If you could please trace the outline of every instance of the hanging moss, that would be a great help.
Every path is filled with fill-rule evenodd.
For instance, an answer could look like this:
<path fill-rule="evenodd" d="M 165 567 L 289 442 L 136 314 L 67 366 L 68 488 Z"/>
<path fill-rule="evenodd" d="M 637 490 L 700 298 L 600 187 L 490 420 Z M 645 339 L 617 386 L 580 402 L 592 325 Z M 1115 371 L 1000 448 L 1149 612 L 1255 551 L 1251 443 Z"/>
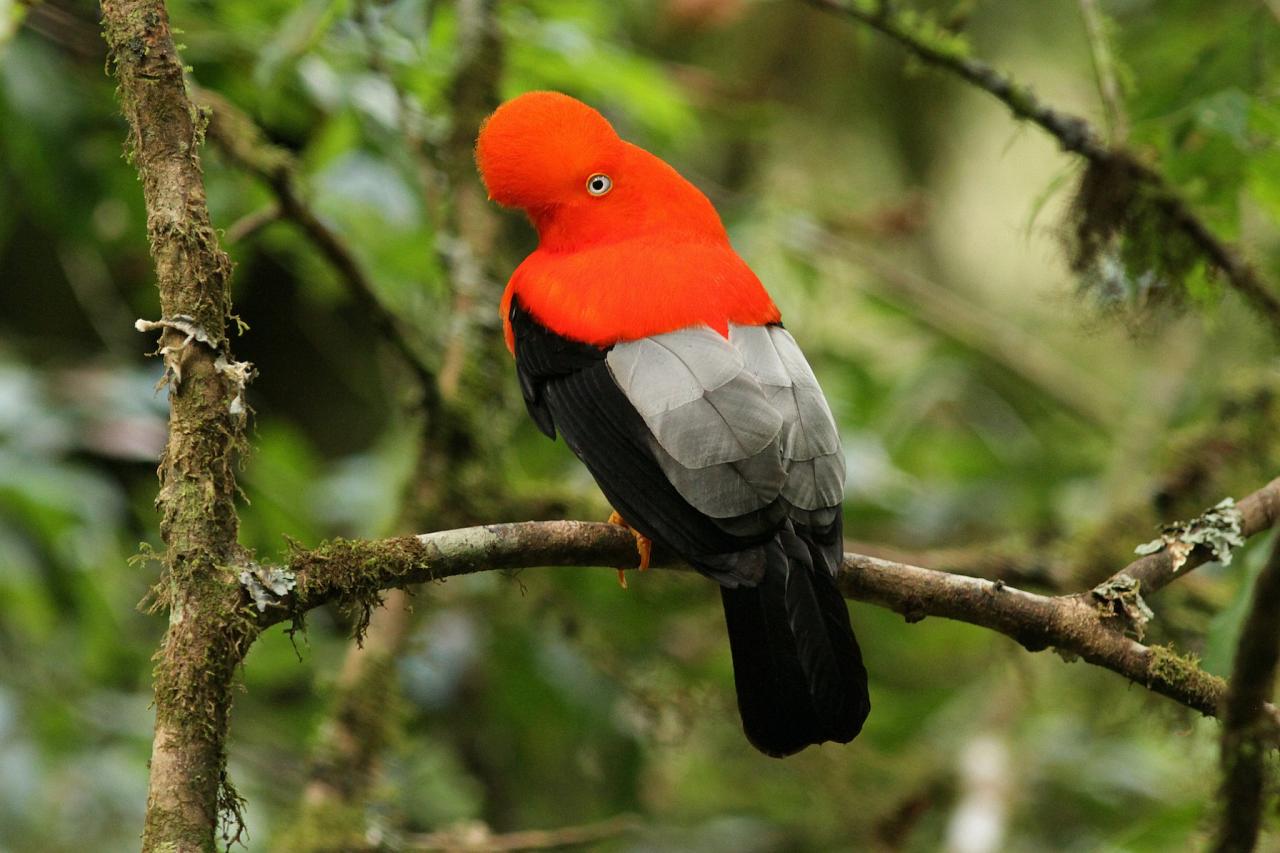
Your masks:
<path fill-rule="evenodd" d="M 1135 316 L 1148 315 L 1159 309 L 1180 307 L 1190 297 L 1203 300 L 1213 297 L 1201 249 L 1169 219 L 1169 200 L 1144 175 L 1126 155 L 1088 161 L 1065 217 L 1063 236 L 1069 265 L 1079 278 L 1082 292 L 1103 308 Z"/>
<path fill-rule="evenodd" d="M 290 558 L 290 563 L 296 574 L 295 598 L 304 601 L 336 599 L 352 617 L 354 624 L 353 632 L 356 639 L 362 642 L 373 608 L 382 605 L 384 588 L 430 580 L 430 551 L 418 538 L 410 536 L 372 542 L 341 539 L 330 540 L 309 551 L 295 551 Z M 305 613 L 293 613 L 295 624 L 299 624 Z M 387 582 L 397 577 L 404 578 L 403 583 Z M 313 567 L 321 565 L 323 571 L 308 571 Z"/>

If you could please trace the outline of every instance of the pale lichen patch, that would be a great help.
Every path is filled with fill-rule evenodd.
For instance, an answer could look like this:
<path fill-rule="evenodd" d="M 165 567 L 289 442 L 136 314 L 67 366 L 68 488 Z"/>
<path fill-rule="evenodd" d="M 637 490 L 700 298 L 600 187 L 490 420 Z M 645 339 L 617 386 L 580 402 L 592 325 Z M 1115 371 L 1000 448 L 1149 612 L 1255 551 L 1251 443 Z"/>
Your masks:
<path fill-rule="evenodd" d="M 1146 626 L 1154 617 L 1154 613 L 1145 602 L 1140 593 L 1141 582 L 1127 574 L 1122 573 L 1091 590 L 1091 595 L 1108 614 L 1120 617 L 1124 622 L 1126 627 L 1139 639 L 1143 638 Z"/>
<path fill-rule="evenodd" d="M 1196 546 L 1203 546 L 1210 550 L 1215 560 L 1225 566 L 1230 564 L 1233 556 L 1232 549 L 1244 545 L 1244 537 L 1242 527 L 1243 517 L 1232 498 L 1228 497 L 1201 515 L 1191 520 L 1176 522 L 1164 527 L 1160 537 L 1135 548 L 1135 553 L 1142 555 L 1154 554 L 1166 549 L 1170 552 L 1173 572 L 1181 569 Z"/>
<path fill-rule="evenodd" d="M 248 592 L 259 612 L 264 612 L 271 607 L 285 606 L 288 594 L 296 587 L 296 576 L 291 570 L 274 566 L 266 566 L 256 563 L 250 563 L 248 567 L 241 571 L 238 576 L 239 582 Z"/>

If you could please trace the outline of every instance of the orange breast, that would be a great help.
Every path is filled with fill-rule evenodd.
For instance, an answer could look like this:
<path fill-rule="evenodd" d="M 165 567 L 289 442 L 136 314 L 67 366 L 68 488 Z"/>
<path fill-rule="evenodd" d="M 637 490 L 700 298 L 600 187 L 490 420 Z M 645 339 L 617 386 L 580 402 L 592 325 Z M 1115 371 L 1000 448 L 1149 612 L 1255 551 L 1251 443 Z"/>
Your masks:
<path fill-rule="evenodd" d="M 511 298 L 518 294 L 521 304 L 542 324 L 565 337 L 600 346 L 646 337 L 702 323 L 727 336 L 729 323 L 757 325 L 780 321 L 780 314 L 760 281 L 727 242 L 693 241 L 674 244 L 655 237 L 589 247 L 570 252 L 535 251 L 515 270 L 505 292 L 501 308 L 509 349 L 514 347 L 508 320 Z"/>

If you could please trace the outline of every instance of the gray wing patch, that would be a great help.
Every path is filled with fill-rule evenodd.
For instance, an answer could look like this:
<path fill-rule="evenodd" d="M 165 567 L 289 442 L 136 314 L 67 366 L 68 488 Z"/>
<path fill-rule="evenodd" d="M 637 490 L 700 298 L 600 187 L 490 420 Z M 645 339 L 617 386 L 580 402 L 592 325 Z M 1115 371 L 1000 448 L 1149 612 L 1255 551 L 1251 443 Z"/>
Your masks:
<path fill-rule="evenodd" d="M 793 520 L 818 525 L 829 524 L 843 499 L 845 464 L 834 419 L 809 364 L 789 332 L 779 326 L 730 326 L 730 341 L 743 357 L 746 368 L 760 383 L 771 406 L 782 415 L 784 426 L 780 438 L 780 450 L 787 476 L 780 495 L 791 507 Z"/>
<path fill-rule="evenodd" d="M 761 383 L 747 370 L 741 354 L 727 340 L 706 326 L 697 326 L 614 346 L 606 360 L 616 382 L 646 423 L 653 437 L 655 457 L 677 491 L 693 506 L 712 518 L 727 519 L 763 511 L 776 502 L 787 479 L 780 449 L 784 418 L 769 402 Z"/>
<path fill-rule="evenodd" d="M 772 529 L 785 518 L 822 527 L 831 523 L 843 498 L 844 461 L 834 420 L 809 365 L 790 334 L 780 327 L 731 326 L 728 340 L 704 325 L 616 345 L 607 355 L 608 366 L 617 384 L 644 420 L 652 435 L 654 456 L 671 483 L 690 504 L 732 532 L 745 536 Z"/>

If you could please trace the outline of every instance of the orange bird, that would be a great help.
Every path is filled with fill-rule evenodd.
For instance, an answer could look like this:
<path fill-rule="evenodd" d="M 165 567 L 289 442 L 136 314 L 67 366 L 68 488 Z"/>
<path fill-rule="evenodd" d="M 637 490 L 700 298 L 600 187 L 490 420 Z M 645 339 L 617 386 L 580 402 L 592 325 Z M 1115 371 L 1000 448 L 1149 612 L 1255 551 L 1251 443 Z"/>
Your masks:
<path fill-rule="evenodd" d="M 526 406 L 539 428 L 553 440 L 558 432 L 591 473 L 614 509 L 614 520 L 633 528 L 645 567 L 651 540 L 664 544 L 720 585 L 743 727 L 750 742 L 768 755 L 783 756 L 825 741 L 849 742 L 861 729 L 869 710 L 866 672 L 835 577 L 841 559 L 844 459 L 833 417 L 811 369 L 760 281 L 733 249 L 711 201 L 667 163 L 619 137 L 599 111 L 556 92 L 530 92 L 504 103 L 486 121 L 477 140 L 477 164 L 492 201 L 525 211 L 540 236 L 538 248 L 515 269 L 502 300 L 502 320 Z"/>

